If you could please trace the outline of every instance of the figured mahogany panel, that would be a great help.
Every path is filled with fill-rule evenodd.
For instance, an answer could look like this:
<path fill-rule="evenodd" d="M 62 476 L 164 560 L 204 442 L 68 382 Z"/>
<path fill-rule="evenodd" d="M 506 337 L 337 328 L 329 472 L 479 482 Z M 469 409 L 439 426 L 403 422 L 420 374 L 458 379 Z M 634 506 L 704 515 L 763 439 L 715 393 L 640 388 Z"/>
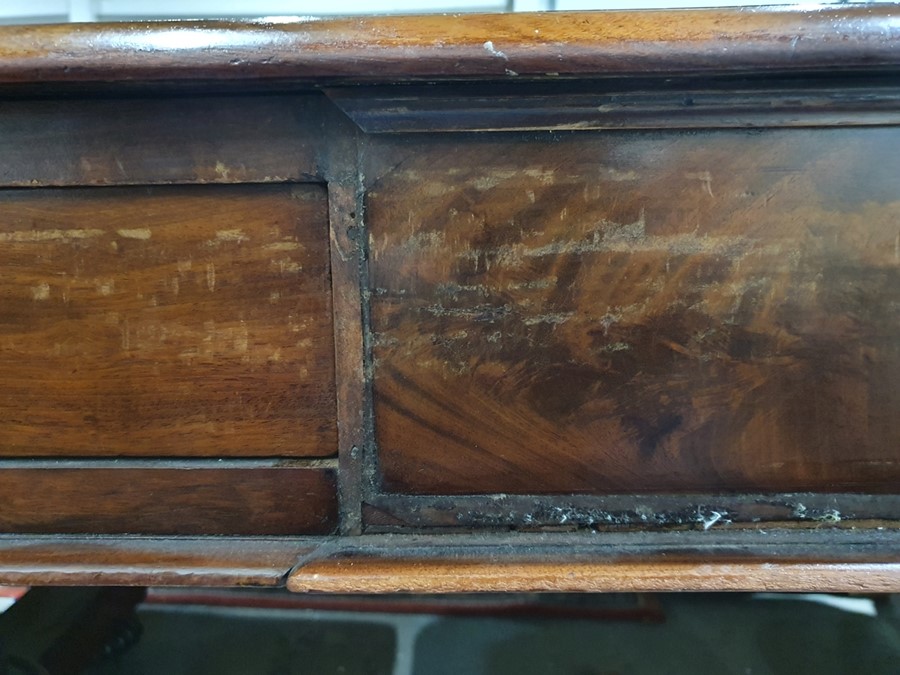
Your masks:
<path fill-rule="evenodd" d="M 595 493 L 756 491 L 895 491 L 900 472 L 900 128 L 678 132 L 623 132 L 381 139 L 368 152 L 371 289 L 375 430 L 383 485 L 387 490 L 414 493 Z"/>
<path fill-rule="evenodd" d="M 330 292 L 326 190 L 320 185 L 245 185 L 135 188 L 15 189 L 0 191 L 0 454 L 7 456 L 321 456 L 336 452 L 334 365 Z"/>
<path fill-rule="evenodd" d="M 337 501 L 334 470 L 265 466 L 239 467 L 182 466 L 150 465 L 115 468 L 95 462 L 93 466 L 29 467 L 4 468 L 0 473 L 0 531 L 6 534 L 144 534 L 167 535 L 265 535 L 330 534 L 337 525 Z"/>

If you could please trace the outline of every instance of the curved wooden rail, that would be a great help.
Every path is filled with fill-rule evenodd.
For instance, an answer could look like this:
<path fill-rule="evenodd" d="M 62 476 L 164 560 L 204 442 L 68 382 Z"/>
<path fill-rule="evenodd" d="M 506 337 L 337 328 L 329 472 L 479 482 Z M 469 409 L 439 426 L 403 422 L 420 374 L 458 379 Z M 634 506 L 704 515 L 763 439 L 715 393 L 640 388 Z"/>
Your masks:
<path fill-rule="evenodd" d="M 280 24 L 228 22 L 126 23 L 4 27 L 0 32 L 0 83 L 269 79 L 379 81 L 451 79 L 662 74 L 692 72 L 794 71 L 866 68 L 894 69 L 900 65 L 900 19 L 892 8 L 883 6 L 775 10 L 771 8 L 668 11 L 426 16 L 348 18 Z"/>

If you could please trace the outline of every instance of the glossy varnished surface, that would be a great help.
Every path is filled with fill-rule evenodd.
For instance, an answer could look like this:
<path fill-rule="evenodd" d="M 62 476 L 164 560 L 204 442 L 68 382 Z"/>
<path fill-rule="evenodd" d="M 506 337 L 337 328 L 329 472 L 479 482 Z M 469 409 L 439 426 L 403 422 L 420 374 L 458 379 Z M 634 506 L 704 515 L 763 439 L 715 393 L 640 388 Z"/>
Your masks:
<path fill-rule="evenodd" d="M 280 586 L 299 557 L 310 552 L 311 548 L 286 539 L 218 538 L 153 538 L 145 537 L 128 539 L 104 537 L 29 538 L 18 536 L 0 536 L 0 576 L 5 583 L 17 585 L 99 585 L 114 586 L 129 585 Z"/>
<path fill-rule="evenodd" d="M 642 592 L 666 591 L 755 590 L 839 592 L 896 592 L 900 586 L 900 557 L 889 547 L 897 533 L 847 530 L 778 531 L 759 528 L 737 532 L 727 528 L 711 532 L 632 533 L 531 535 L 482 533 L 479 537 L 449 535 L 373 537 L 339 541 L 333 549 L 325 546 L 304 558 L 292 571 L 286 584 L 293 591 L 386 593 L 405 592 L 466 592 L 619 591 Z"/>
<path fill-rule="evenodd" d="M 386 490 L 419 493 L 623 493 L 657 491 L 893 491 L 900 479 L 900 283 L 898 182 L 900 137 L 895 129 L 625 133 L 398 139 L 369 145 L 367 216 L 370 228 L 375 431 Z"/>
<path fill-rule="evenodd" d="M 728 9 L 717 10 L 425 16 L 350 18 L 276 25 L 218 22 L 5 27 L 0 34 L 0 81 L 10 83 L 158 80 L 278 78 L 383 81 L 415 79 L 657 73 L 791 70 L 896 66 L 898 29 L 891 8 L 878 5 L 870 7 L 793 9 L 777 11 Z"/>
<path fill-rule="evenodd" d="M 314 562 L 292 572 L 286 587 L 296 592 L 389 593 L 546 592 L 592 592 L 751 591 L 806 592 L 894 593 L 900 591 L 900 563 L 847 564 L 666 561 L 575 563 L 566 561 L 502 563 L 492 560 L 421 560 L 349 558 Z"/>
<path fill-rule="evenodd" d="M 336 453 L 334 378 L 326 193 L 321 185 L 252 185 L 138 188 L 12 189 L 0 192 L 0 454 L 8 456 L 320 456 Z"/>

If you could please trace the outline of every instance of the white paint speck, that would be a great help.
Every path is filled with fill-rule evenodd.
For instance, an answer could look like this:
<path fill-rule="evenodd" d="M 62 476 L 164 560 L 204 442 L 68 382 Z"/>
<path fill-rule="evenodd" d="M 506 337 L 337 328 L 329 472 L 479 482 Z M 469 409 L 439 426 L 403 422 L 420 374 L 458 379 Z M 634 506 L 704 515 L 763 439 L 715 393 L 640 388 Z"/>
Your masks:
<path fill-rule="evenodd" d="M 701 522 L 702 522 L 704 531 L 708 530 L 714 525 L 719 522 L 723 518 L 723 514 L 714 511 L 707 517 L 701 516 Z"/>
<path fill-rule="evenodd" d="M 138 228 L 136 229 L 121 229 L 117 230 L 117 234 L 122 237 L 125 238 L 141 240 L 149 240 L 151 237 L 151 230 L 147 228 Z"/>
<path fill-rule="evenodd" d="M 693 179 L 699 180 L 704 190 L 710 197 L 714 197 L 712 186 L 712 174 L 708 171 L 704 171 L 702 172 L 688 173 L 686 177 Z"/>
<path fill-rule="evenodd" d="M 484 42 L 483 46 L 486 51 L 493 56 L 504 59 L 504 60 L 508 60 L 507 55 L 503 51 L 496 49 L 492 41 L 488 40 L 489 41 Z"/>
<path fill-rule="evenodd" d="M 242 242 L 248 239 L 240 229 L 230 229 L 228 230 L 221 230 L 216 232 L 216 239 L 219 241 L 223 241 Z"/>
<path fill-rule="evenodd" d="M 40 301 L 49 299 L 50 293 L 50 286 L 45 282 L 31 288 L 32 295 L 34 300 Z"/>
<path fill-rule="evenodd" d="M 99 236 L 105 233 L 99 229 L 71 229 L 67 230 L 53 229 L 45 230 L 22 231 L 6 232 L 0 232 L 0 242 L 8 242 L 25 243 L 51 241 L 60 240 L 64 241 L 85 239 Z"/>
<path fill-rule="evenodd" d="M 285 241 L 283 242 L 277 242 L 264 246 L 264 250 L 283 251 L 299 250 L 303 248 L 302 243 Z"/>

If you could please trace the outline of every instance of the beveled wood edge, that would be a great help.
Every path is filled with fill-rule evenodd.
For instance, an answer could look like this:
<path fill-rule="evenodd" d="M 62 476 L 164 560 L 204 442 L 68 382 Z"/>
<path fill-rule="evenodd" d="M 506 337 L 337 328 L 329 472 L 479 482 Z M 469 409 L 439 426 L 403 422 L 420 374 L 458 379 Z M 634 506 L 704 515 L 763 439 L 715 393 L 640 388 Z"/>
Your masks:
<path fill-rule="evenodd" d="M 709 532 L 630 532 L 598 534 L 564 534 L 392 535 L 344 537 L 170 537 L 42 535 L 0 535 L 0 584 L 24 585 L 283 586 L 295 591 L 356 592 L 378 593 L 404 591 L 443 593 L 471 591 L 812 590 L 839 592 L 900 592 L 900 530 L 844 530 L 824 528 L 816 531 L 769 530 Z"/>
<path fill-rule="evenodd" d="M 685 591 L 741 591 L 887 593 L 900 592 L 900 563 L 814 563 L 792 562 L 689 562 L 623 561 L 605 562 L 531 561 L 513 562 L 482 560 L 384 560 L 376 558 L 353 558 L 319 561 L 294 570 L 286 582 L 288 590 L 296 592 L 377 593 L 544 592 L 662 592 Z"/>
<path fill-rule="evenodd" d="M 288 573 L 300 557 L 314 550 L 314 546 L 300 544 L 289 539 L 224 537 L 177 538 L 68 536 L 24 536 L 0 535 L 0 583 L 12 585 L 98 585 L 219 586 L 283 586 Z"/>
<path fill-rule="evenodd" d="M 469 592 L 571 592 L 742 591 L 900 592 L 900 530 L 841 530 L 825 528 L 815 531 L 765 530 L 710 532 L 631 532 L 596 534 L 397 535 L 365 536 L 321 547 L 290 573 L 286 588 L 296 592 L 383 593 L 403 592 L 444 593 Z"/>
<path fill-rule="evenodd" d="M 897 125 L 900 121 L 900 102 L 894 77 L 890 82 L 862 87 L 846 80 L 841 87 L 831 78 L 826 86 L 805 85 L 799 89 L 795 79 L 787 79 L 774 88 L 770 80 L 751 89 L 746 82 L 719 89 L 704 88 L 703 84 L 670 77 L 670 82 L 681 82 L 681 87 L 658 92 L 642 80 L 631 80 L 631 85 L 617 84 L 624 90 L 570 93 L 562 81 L 550 91 L 546 85 L 532 84 L 531 88 L 520 87 L 514 92 L 495 83 L 490 94 L 477 84 L 446 84 L 440 88 L 411 85 L 400 87 L 362 86 L 325 88 L 328 97 L 367 134 L 506 131 L 582 131 L 612 129 L 726 129 Z"/>
<path fill-rule="evenodd" d="M 0 83 L 79 82 L 282 79 L 307 81 L 330 80 L 381 82 L 411 80 L 577 76 L 794 71 L 849 69 L 896 69 L 900 64 L 896 43 L 900 36 L 899 9 L 883 5 L 832 7 L 538 13 L 360 17 L 277 24 L 220 21 L 14 26 L 0 28 Z"/>

